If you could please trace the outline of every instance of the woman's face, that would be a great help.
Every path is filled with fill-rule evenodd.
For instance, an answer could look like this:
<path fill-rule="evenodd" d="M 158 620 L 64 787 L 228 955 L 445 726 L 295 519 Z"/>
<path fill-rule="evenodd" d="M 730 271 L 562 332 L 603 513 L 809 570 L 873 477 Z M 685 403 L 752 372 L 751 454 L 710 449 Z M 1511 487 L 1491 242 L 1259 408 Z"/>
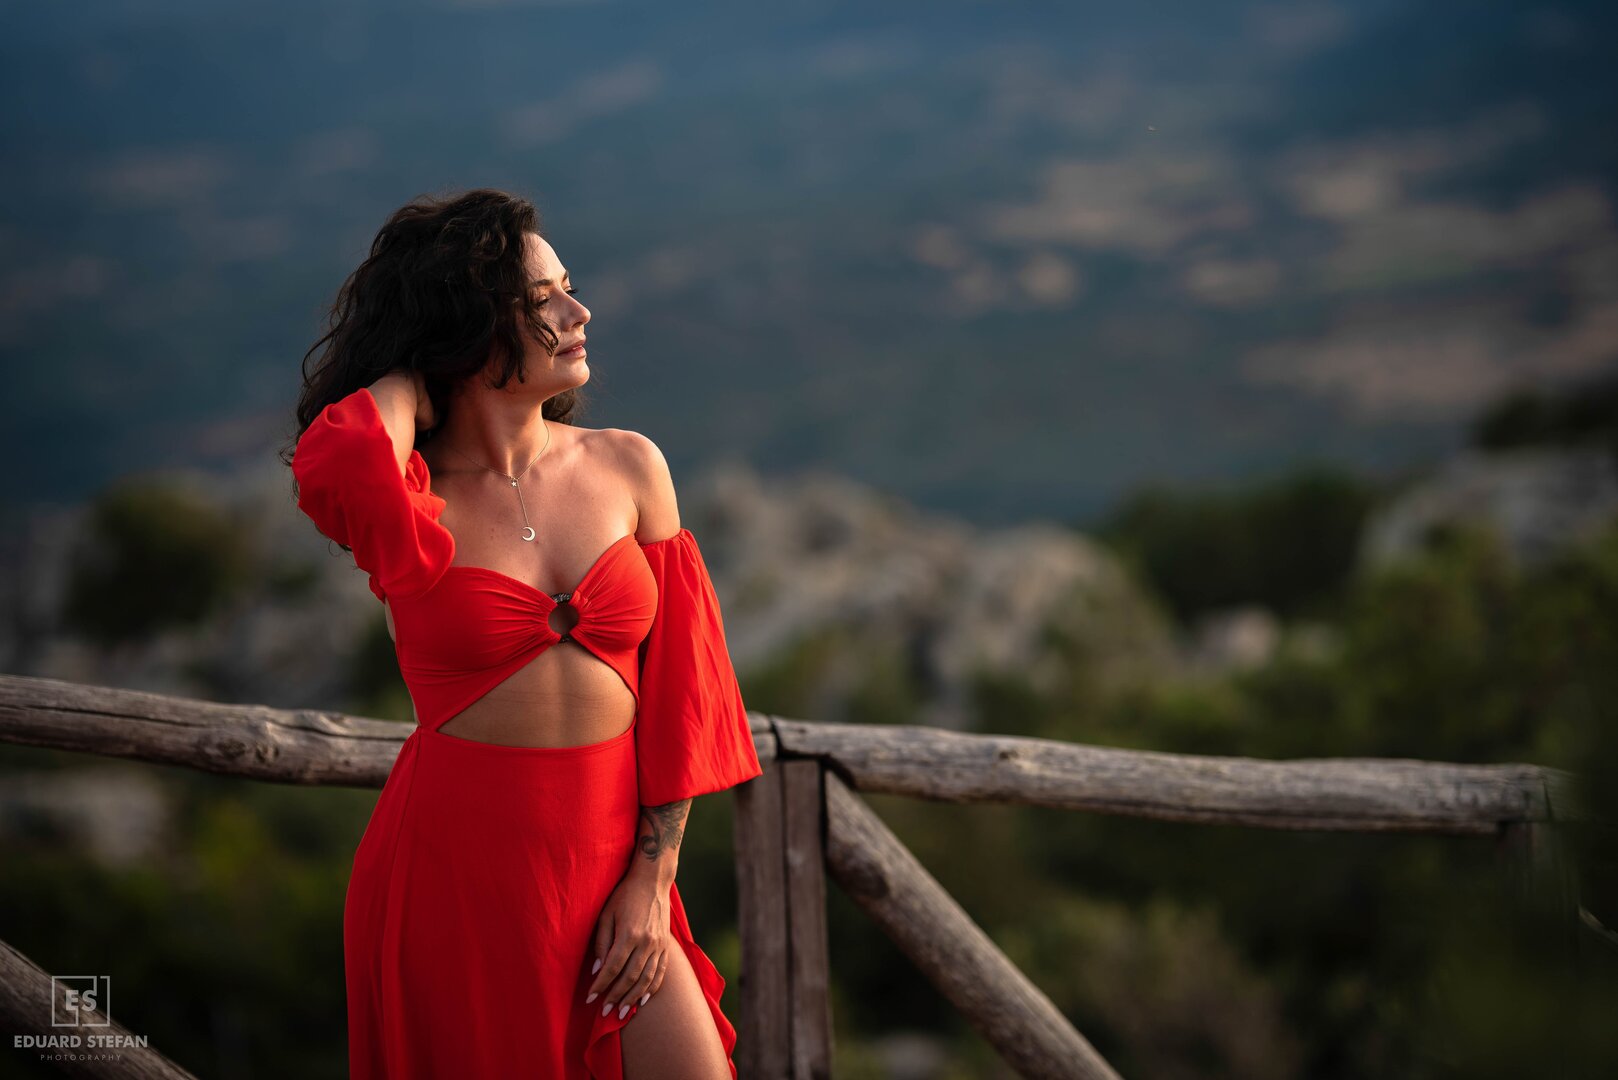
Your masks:
<path fill-rule="evenodd" d="M 590 311 L 572 295 L 573 286 L 566 269 L 560 262 L 552 246 L 542 237 L 532 232 L 525 234 L 529 286 L 541 318 L 555 331 L 558 339 L 556 352 L 552 355 L 543 339 L 531 336 L 524 362 L 526 381 L 533 382 L 538 379 L 565 389 L 584 384 L 590 378 L 586 357 L 584 327 L 591 317 Z"/>

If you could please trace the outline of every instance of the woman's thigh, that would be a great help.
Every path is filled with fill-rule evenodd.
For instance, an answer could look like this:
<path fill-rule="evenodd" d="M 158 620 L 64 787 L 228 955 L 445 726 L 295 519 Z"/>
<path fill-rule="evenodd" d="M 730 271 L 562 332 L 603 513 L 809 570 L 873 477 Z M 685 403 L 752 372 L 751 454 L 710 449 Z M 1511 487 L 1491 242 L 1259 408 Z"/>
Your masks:
<path fill-rule="evenodd" d="M 691 963 L 679 943 L 671 937 L 668 964 L 662 986 L 620 1030 L 621 1046 L 625 1080 L 730 1080 L 730 1072 L 719 1033 Z"/>

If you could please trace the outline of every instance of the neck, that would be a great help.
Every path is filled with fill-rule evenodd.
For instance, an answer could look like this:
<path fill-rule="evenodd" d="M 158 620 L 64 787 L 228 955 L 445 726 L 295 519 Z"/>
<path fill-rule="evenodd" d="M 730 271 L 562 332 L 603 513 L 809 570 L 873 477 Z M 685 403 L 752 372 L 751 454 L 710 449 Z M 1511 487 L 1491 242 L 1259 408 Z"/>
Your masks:
<path fill-rule="evenodd" d="M 554 433 L 543 417 L 543 401 L 526 395 L 518 397 L 500 391 L 467 396 L 454 402 L 447 418 L 433 439 L 451 452 L 449 456 L 470 469 L 475 464 L 508 476 L 520 476 L 546 448 L 548 440 L 554 442 Z"/>

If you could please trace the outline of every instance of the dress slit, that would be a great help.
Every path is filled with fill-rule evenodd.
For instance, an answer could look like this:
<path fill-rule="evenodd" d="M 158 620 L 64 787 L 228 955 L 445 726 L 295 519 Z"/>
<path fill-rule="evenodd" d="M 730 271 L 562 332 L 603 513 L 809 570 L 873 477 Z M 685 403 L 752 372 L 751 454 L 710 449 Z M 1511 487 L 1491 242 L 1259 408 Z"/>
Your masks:
<path fill-rule="evenodd" d="M 513 747 L 469 740 L 419 727 L 406 739 L 355 854 L 344 914 L 351 1079 L 356 1080 L 490 1080 L 528 1076 L 575 1080 L 623 1080 L 621 1031 L 638 1013 L 601 1015 L 601 1000 L 584 1005 L 592 974 L 594 929 L 602 907 L 630 865 L 639 810 L 633 721 L 629 729 L 602 742 L 572 747 Z M 725 981 L 693 937 L 677 885 L 672 885 L 670 931 L 695 971 L 729 1061 L 737 1032 L 719 1008 Z"/>

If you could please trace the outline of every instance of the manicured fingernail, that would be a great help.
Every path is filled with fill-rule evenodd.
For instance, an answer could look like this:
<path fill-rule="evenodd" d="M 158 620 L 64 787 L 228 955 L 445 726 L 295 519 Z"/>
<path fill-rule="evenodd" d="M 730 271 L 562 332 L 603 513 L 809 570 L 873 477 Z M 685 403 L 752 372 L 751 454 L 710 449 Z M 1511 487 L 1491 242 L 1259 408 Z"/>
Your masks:
<path fill-rule="evenodd" d="M 623 1019 L 631 1007 L 629 1004 L 624 1004 L 619 1011 L 619 1019 Z"/>
<path fill-rule="evenodd" d="M 601 968 L 603 961 L 602 959 L 598 958 L 595 962 L 591 973 L 594 974 Z"/>
<path fill-rule="evenodd" d="M 600 992 L 592 992 L 586 999 L 586 1004 L 593 1002 L 596 998 Z"/>
<path fill-rule="evenodd" d="M 649 999 L 650 993 L 646 992 L 638 1002 L 638 1006 L 643 1006 Z"/>
<path fill-rule="evenodd" d="M 605 1017 L 612 1011 L 613 1003 L 609 1001 L 605 1004 L 601 1015 Z"/>

